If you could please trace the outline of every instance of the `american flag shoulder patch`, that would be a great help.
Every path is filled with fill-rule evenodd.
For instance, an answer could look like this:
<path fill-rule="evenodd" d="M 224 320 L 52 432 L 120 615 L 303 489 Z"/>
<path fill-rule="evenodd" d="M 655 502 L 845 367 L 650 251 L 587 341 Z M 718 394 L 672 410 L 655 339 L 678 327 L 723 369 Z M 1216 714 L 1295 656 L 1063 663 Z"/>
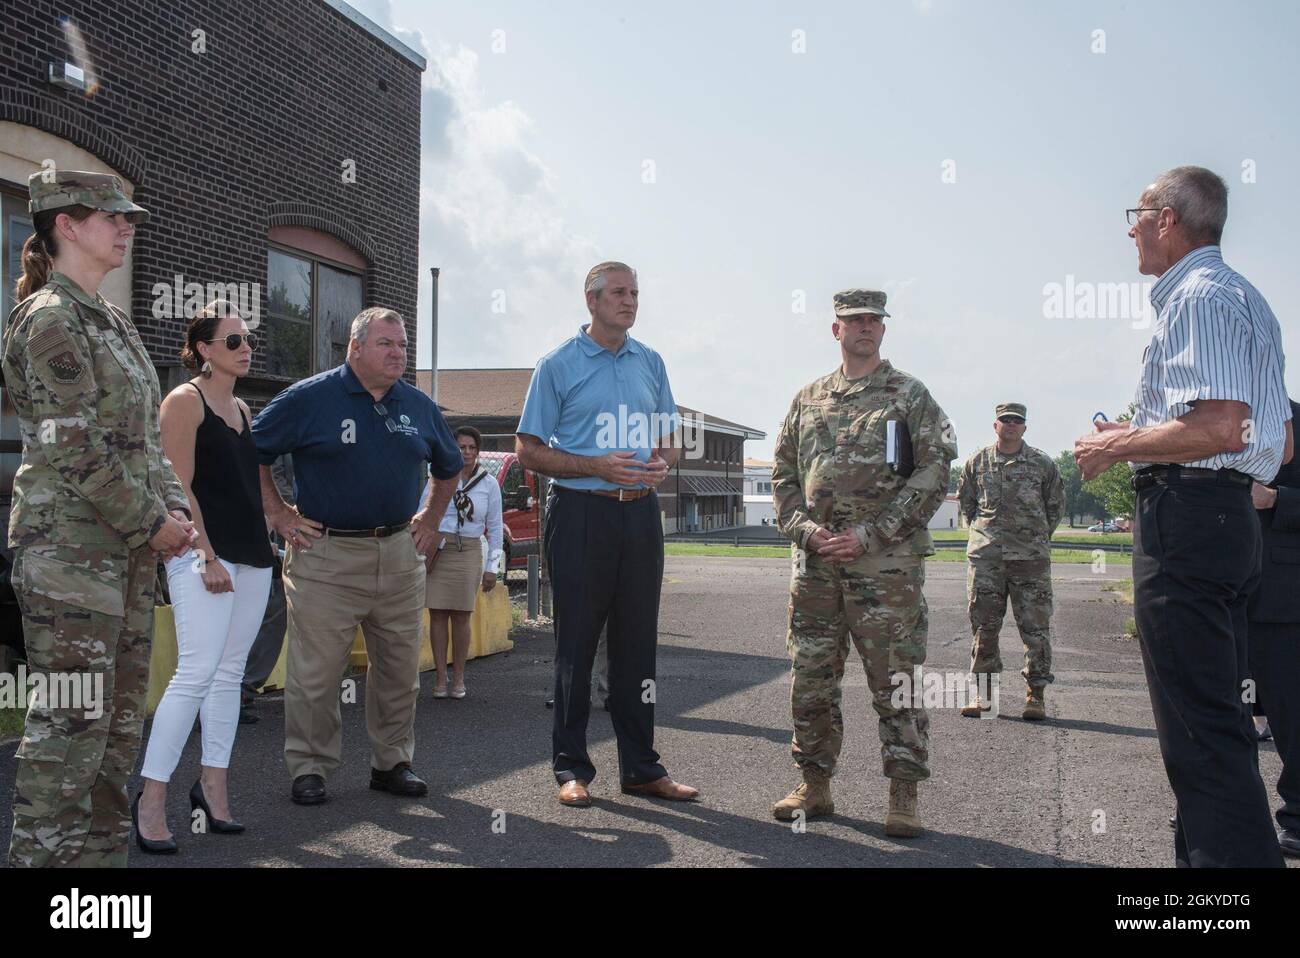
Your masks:
<path fill-rule="evenodd" d="M 50 326 L 30 338 L 27 343 L 28 354 L 35 358 L 39 358 L 61 345 L 70 345 L 67 331 L 59 326 Z"/>

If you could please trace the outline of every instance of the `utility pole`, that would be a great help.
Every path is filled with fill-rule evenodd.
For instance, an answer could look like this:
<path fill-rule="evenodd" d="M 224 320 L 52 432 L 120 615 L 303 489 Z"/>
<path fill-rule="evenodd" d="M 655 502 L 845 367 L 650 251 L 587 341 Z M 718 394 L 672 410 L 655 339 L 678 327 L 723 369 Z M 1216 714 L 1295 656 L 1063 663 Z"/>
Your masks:
<path fill-rule="evenodd" d="M 440 267 L 431 267 L 431 351 L 432 355 L 431 370 L 431 397 L 436 403 L 438 394 L 438 329 L 439 307 L 439 287 Z"/>

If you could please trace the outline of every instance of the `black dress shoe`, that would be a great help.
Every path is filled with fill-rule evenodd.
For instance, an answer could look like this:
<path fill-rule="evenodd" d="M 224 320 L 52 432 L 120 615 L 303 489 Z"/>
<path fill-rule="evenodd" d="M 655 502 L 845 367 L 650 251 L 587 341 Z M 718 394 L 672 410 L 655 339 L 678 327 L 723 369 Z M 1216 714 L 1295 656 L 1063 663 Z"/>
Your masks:
<path fill-rule="evenodd" d="M 239 711 L 238 720 L 238 724 L 255 724 L 260 721 L 260 717 L 249 707 L 241 707 Z"/>
<path fill-rule="evenodd" d="M 1286 829 L 1279 833 L 1278 839 L 1280 848 L 1284 855 L 1294 857 L 1300 857 L 1300 830 L 1292 829 Z"/>
<path fill-rule="evenodd" d="M 428 785 L 413 773 L 408 763 L 400 763 L 391 770 L 387 771 L 372 770 L 370 789 L 385 791 L 399 796 L 418 797 L 427 795 Z"/>
<path fill-rule="evenodd" d="M 307 774 L 295 778 L 293 783 L 291 796 L 294 803 L 302 805 L 315 805 L 324 803 L 326 799 L 325 785 L 323 777 L 317 774 Z"/>
<path fill-rule="evenodd" d="M 174 838 L 162 840 L 153 840 L 145 838 L 141 835 L 138 824 L 138 808 L 142 792 L 136 795 L 131 805 L 132 821 L 135 831 L 137 844 L 141 851 L 148 854 L 175 854 L 179 850 Z"/>
<path fill-rule="evenodd" d="M 1173 828 L 1177 828 L 1176 820 L 1176 816 L 1169 816 L 1168 823 L 1169 827 Z"/>
<path fill-rule="evenodd" d="M 236 834 L 245 831 L 245 826 L 238 821 L 217 819 L 212 813 L 202 789 L 201 780 L 197 780 L 191 790 L 189 795 L 192 812 L 201 809 L 203 813 L 207 831 L 225 834 Z"/>

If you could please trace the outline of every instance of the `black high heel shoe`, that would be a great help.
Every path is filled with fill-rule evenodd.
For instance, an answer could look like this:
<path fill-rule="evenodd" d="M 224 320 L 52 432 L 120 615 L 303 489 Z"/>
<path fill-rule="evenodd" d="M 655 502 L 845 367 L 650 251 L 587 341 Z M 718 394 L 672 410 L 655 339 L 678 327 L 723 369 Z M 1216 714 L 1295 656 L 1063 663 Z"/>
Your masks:
<path fill-rule="evenodd" d="M 245 827 L 242 823 L 232 820 L 222 820 L 214 817 L 203 793 L 201 779 L 195 782 L 189 794 L 191 810 L 201 810 L 205 818 L 208 830 L 215 833 L 228 834 L 235 834 L 245 832 Z"/>
<path fill-rule="evenodd" d="M 174 838 L 162 840 L 153 840 L 143 837 L 140 831 L 138 821 L 138 806 L 143 792 L 138 792 L 131 805 L 132 819 L 138 846 L 142 852 L 149 854 L 159 854 L 164 855 L 177 853 L 178 846 Z"/>

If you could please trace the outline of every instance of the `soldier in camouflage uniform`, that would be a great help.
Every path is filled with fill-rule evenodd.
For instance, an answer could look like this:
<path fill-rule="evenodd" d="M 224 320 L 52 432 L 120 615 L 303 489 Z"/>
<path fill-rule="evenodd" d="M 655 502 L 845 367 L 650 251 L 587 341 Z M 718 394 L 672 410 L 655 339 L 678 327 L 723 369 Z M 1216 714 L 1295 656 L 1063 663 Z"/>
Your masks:
<path fill-rule="evenodd" d="M 1 371 L 20 425 L 24 458 L 15 478 L 9 540 L 16 553 L 13 581 L 20 603 L 30 670 L 102 677 L 102 711 L 51 701 L 30 703 L 18 758 L 9 864 L 16 866 L 125 866 L 130 822 L 126 785 L 135 763 L 145 716 L 157 553 L 178 554 L 189 542 L 188 502 L 168 460 L 161 453 L 158 380 L 139 334 L 126 315 L 94 292 L 106 273 L 121 264 L 135 224 L 149 215 L 126 197 L 116 176 L 49 170 L 30 177 L 29 189 L 35 232 L 25 245 L 18 303 L 5 325 Z"/>
<path fill-rule="evenodd" d="M 927 525 L 944 498 L 956 442 L 945 414 L 920 381 L 879 358 L 886 299 L 884 292 L 854 289 L 835 294 L 832 333 L 841 345 L 842 367 L 804 387 L 794 400 L 776 441 L 773 485 L 778 527 L 794 543 L 788 650 L 792 660 L 793 756 L 804 782 L 772 809 L 777 819 L 833 813 L 829 784 L 842 742 L 841 686 L 850 638 L 862 660 L 878 722 L 884 773 L 891 783 L 886 833 L 905 837 L 921 834 L 915 783 L 928 777 L 928 717 L 922 707 L 894 707 L 895 675 L 911 675 L 926 658 L 927 614 L 923 595 L 924 557 L 934 553 Z"/>
<path fill-rule="evenodd" d="M 1009 597 L 1025 648 L 1024 677 L 1029 688 L 1022 717 L 1029 720 L 1045 719 L 1045 686 L 1055 679 L 1051 672 L 1050 620 L 1052 611 L 1050 537 L 1060 519 L 1064 503 L 1063 485 L 1057 465 L 1047 454 L 1024 443 L 1026 407 L 1020 403 L 1004 403 L 996 407 L 997 442 L 977 452 L 964 465 L 958 489 L 960 508 L 970 528 L 968 547 L 968 605 L 973 639 L 971 671 L 978 677 L 977 687 L 987 690 L 992 686 L 989 677 L 1002 671 L 998 637 Z M 985 693 L 961 710 L 963 715 L 975 718 L 992 707 Z"/>

